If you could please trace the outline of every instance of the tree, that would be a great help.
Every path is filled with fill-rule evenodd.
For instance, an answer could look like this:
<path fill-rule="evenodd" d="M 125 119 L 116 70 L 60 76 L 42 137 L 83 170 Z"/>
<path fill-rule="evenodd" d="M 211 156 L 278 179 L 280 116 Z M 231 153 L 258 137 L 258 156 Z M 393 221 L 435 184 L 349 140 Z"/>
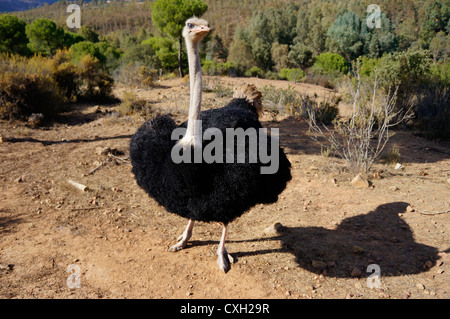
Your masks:
<path fill-rule="evenodd" d="M 280 44 L 277 42 L 272 43 L 271 54 L 273 61 L 275 70 L 278 72 L 282 71 L 281 70 L 289 67 L 289 57 L 288 59 L 289 48 L 287 44 Z"/>
<path fill-rule="evenodd" d="M 180 77 L 183 77 L 182 60 L 182 45 L 183 41 L 182 36 L 182 32 L 186 20 L 193 16 L 201 17 L 207 10 L 208 6 L 200 0 L 155 0 L 151 7 L 152 11 L 152 19 L 155 26 L 162 32 L 174 38 L 178 38 L 179 42 L 178 64 Z"/>
<path fill-rule="evenodd" d="M 26 34 L 30 42 L 29 45 L 30 49 L 35 52 L 40 52 L 46 55 L 53 55 L 57 49 L 62 48 L 64 41 L 64 30 L 58 27 L 52 20 L 39 18 L 34 21 L 30 24 L 26 26 Z"/>
<path fill-rule="evenodd" d="M 295 45 L 291 46 L 291 50 L 289 53 L 289 59 L 291 63 L 292 64 L 299 67 L 304 70 L 312 66 L 313 62 L 313 54 L 312 50 L 305 45 L 299 42 L 298 41 Z"/>
<path fill-rule="evenodd" d="M 341 15 L 335 20 L 333 24 L 328 30 L 327 34 L 330 39 L 334 42 L 337 47 L 337 51 L 342 54 L 348 59 L 354 59 L 360 55 L 363 47 L 363 44 L 360 37 L 361 23 L 360 19 L 357 14 L 351 11 L 347 11 Z"/>
<path fill-rule="evenodd" d="M 237 68 L 241 71 L 247 70 L 256 65 L 256 63 L 253 58 L 253 56 L 246 32 L 239 28 L 236 32 L 233 42 L 231 44 L 229 51 L 228 61 L 232 62 Z"/>
<path fill-rule="evenodd" d="M 28 40 L 25 33 L 26 23 L 21 20 L 15 16 L 6 14 L 0 16 L 0 52 L 4 52 L 9 53 L 25 55 L 27 52 L 27 46 Z"/>
<path fill-rule="evenodd" d="M 430 50 L 433 56 L 433 62 L 436 63 L 436 62 L 441 60 L 445 62 L 450 52 L 450 40 L 449 36 L 444 33 L 446 32 L 441 31 L 436 34 L 436 35 L 432 40 L 430 44 Z"/>
<path fill-rule="evenodd" d="M 91 28 L 87 26 L 82 26 L 79 32 L 81 36 L 87 40 L 88 41 L 95 43 L 99 42 L 99 34 L 97 33 Z"/>
<path fill-rule="evenodd" d="M 367 25 L 367 19 L 363 19 L 361 26 L 361 38 L 364 43 L 364 54 L 372 58 L 381 57 L 383 54 L 392 52 L 396 50 L 396 39 L 392 32 L 392 25 L 391 23 L 384 13 L 381 13 L 381 28 L 377 28 L 369 29 Z"/>
<path fill-rule="evenodd" d="M 221 61 L 226 61 L 226 60 L 228 56 L 228 51 L 219 35 L 215 35 L 212 40 L 207 43 L 206 49 L 207 55 L 207 59 L 211 60 L 215 59 Z"/>
<path fill-rule="evenodd" d="M 155 53 L 157 60 L 153 67 L 157 68 L 161 68 L 169 70 L 176 68 L 177 62 L 177 54 L 174 48 L 174 41 L 168 38 L 160 37 L 153 37 L 142 42 L 142 45 L 146 45 L 151 47 L 151 48 Z"/>
<path fill-rule="evenodd" d="M 272 43 L 275 41 L 269 31 L 270 27 L 270 21 L 262 11 L 257 11 L 252 17 L 249 28 L 247 30 L 248 34 L 248 38 L 253 56 L 253 58 L 256 63 L 258 67 L 264 70 L 270 70 L 273 64 L 271 54 Z"/>

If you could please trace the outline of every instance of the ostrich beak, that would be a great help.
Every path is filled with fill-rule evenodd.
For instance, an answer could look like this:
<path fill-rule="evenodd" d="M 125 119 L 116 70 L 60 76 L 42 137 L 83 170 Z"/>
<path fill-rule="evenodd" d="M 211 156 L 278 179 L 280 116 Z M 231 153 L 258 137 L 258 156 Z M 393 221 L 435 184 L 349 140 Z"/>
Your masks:
<path fill-rule="evenodd" d="M 208 26 L 198 26 L 191 31 L 197 34 L 204 34 L 208 33 L 212 31 Z"/>

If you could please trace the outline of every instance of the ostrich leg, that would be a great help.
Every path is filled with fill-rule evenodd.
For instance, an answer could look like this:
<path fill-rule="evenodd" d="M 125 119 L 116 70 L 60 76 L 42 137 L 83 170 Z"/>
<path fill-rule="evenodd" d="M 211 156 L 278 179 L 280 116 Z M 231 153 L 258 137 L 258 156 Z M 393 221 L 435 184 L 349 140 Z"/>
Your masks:
<path fill-rule="evenodd" d="M 227 226 L 223 225 L 223 229 L 222 236 L 217 252 L 218 258 L 217 262 L 220 269 L 225 273 L 227 273 L 231 268 L 231 263 L 233 262 L 233 258 L 228 253 L 225 247 L 226 234 L 227 230 Z"/>
<path fill-rule="evenodd" d="M 189 220 L 188 224 L 185 230 L 181 236 L 177 239 L 178 241 L 178 243 L 173 246 L 168 250 L 171 252 L 175 252 L 181 250 L 185 248 L 189 239 L 190 239 L 192 235 L 192 231 L 194 226 L 194 222 L 193 220 Z"/>

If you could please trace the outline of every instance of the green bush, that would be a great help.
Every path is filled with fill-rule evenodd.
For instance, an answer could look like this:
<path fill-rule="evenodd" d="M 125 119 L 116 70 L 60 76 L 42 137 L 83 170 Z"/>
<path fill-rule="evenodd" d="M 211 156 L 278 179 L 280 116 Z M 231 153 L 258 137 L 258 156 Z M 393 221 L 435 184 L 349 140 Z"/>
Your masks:
<path fill-rule="evenodd" d="M 279 74 L 278 77 L 283 80 L 287 80 L 291 82 L 298 82 L 303 78 L 307 75 L 306 74 L 303 70 L 297 68 L 295 69 L 281 69 Z"/>
<path fill-rule="evenodd" d="M 317 56 L 315 62 L 313 66 L 313 70 L 317 73 L 332 74 L 337 72 L 345 74 L 348 72 L 348 65 L 345 60 L 341 55 L 334 53 L 326 52 L 328 53 L 323 53 Z"/>
<path fill-rule="evenodd" d="M 432 77 L 441 83 L 445 85 L 449 85 L 450 83 L 450 62 L 444 62 L 440 63 L 437 63 L 431 66 L 430 70 Z"/>
<path fill-rule="evenodd" d="M 230 62 L 222 63 L 215 60 L 203 60 L 202 63 L 202 70 L 205 74 L 210 75 L 226 76 L 230 75 L 234 72 L 235 68 L 233 62 Z"/>
<path fill-rule="evenodd" d="M 363 56 L 358 59 L 361 63 L 360 75 L 365 76 L 370 76 L 374 73 L 375 69 L 379 69 L 381 63 L 380 61 L 382 60 L 375 58 L 371 58 L 364 56 Z"/>
<path fill-rule="evenodd" d="M 255 66 L 245 72 L 245 76 L 250 77 L 257 77 L 262 78 L 264 74 L 264 73 L 259 67 Z"/>

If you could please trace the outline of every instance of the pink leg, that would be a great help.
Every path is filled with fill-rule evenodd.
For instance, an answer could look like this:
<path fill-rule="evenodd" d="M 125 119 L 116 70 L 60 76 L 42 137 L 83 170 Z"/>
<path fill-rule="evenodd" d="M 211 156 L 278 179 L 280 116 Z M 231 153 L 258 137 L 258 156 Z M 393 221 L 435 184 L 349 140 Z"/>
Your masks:
<path fill-rule="evenodd" d="M 178 243 L 173 246 L 168 250 L 171 252 L 175 252 L 181 250 L 185 248 L 189 239 L 190 239 L 192 235 L 192 231 L 194 226 L 194 222 L 193 220 L 189 220 L 188 224 L 185 230 L 181 236 L 177 239 L 178 241 Z"/>
<path fill-rule="evenodd" d="M 225 273 L 227 273 L 231 268 L 231 263 L 233 262 L 233 258 L 229 255 L 225 247 L 226 236 L 227 230 L 227 226 L 224 225 L 222 235 L 217 252 L 218 258 L 217 262 L 220 269 Z"/>

